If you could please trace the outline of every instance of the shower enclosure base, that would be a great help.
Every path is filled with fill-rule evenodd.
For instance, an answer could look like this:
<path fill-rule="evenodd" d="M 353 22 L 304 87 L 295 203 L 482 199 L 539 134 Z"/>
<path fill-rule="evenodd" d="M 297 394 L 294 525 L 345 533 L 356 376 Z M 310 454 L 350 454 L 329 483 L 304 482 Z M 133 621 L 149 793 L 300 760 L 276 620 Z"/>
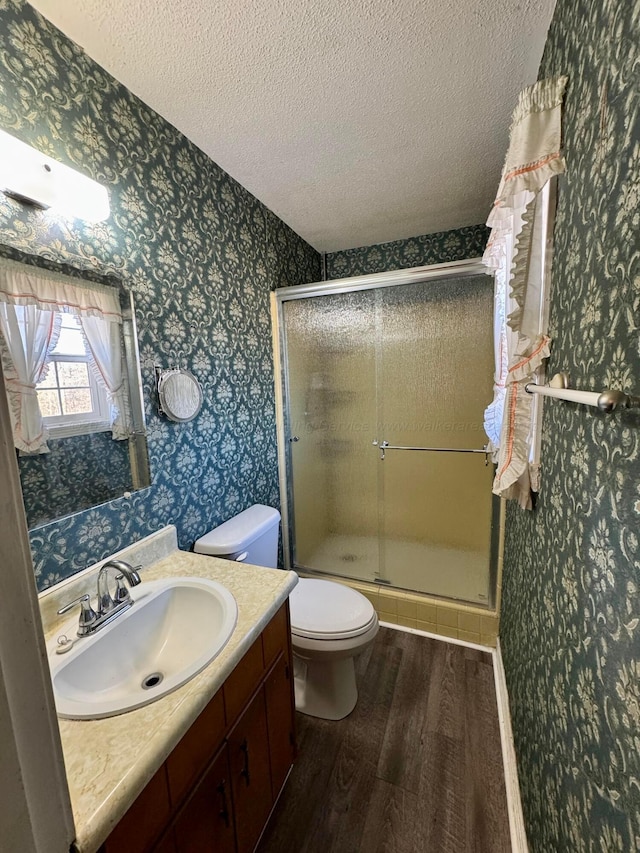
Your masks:
<path fill-rule="evenodd" d="M 330 573 L 312 572 L 299 568 L 299 575 L 309 577 L 323 577 L 356 589 L 371 601 L 381 622 L 418 630 L 433 634 L 495 648 L 499 625 L 499 603 L 496 609 L 455 600 L 440 598 L 356 579 L 347 578 Z"/>
<path fill-rule="evenodd" d="M 454 599 L 481 606 L 489 605 L 487 585 L 487 554 L 401 540 L 387 539 L 385 543 L 385 554 L 389 564 L 401 567 L 392 578 L 377 574 L 379 562 L 379 541 L 377 537 L 339 534 L 327 536 L 310 554 L 298 554 L 297 569 L 315 571 L 368 582 L 389 581 L 391 587 L 426 594 L 438 598 Z M 381 587 L 381 592 L 389 592 L 389 585 L 385 583 Z"/>

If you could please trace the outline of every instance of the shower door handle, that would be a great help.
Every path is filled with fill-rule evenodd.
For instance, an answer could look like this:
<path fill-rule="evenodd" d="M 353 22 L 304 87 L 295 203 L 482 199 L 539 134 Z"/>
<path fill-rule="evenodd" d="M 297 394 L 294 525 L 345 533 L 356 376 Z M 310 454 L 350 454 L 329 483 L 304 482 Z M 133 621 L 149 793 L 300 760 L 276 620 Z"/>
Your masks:
<path fill-rule="evenodd" d="M 380 447 L 380 458 L 382 462 L 385 458 L 385 450 L 415 451 L 436 452 L 451 453 L 462 453 L 483 454 L 485 457 L 485 465 L 488 465 L 489 457 L 489 451 L 486 445 L 482 448 L 452 448 L 436 447 L 414 446 L 397 446 L 391 445 L 386 441 L 379 442 L 375 439 L 372 444 Z"/>
<path fill-rule="evenodd" d="M 383 441 L 379 443 L 377 440 L 373 440 L 372 443 L 373 446 L 379 447 L 380 451 L 380 460 L 384 462 L 385 456 L 385 450 L 389 445 L 388 441 Z"/>

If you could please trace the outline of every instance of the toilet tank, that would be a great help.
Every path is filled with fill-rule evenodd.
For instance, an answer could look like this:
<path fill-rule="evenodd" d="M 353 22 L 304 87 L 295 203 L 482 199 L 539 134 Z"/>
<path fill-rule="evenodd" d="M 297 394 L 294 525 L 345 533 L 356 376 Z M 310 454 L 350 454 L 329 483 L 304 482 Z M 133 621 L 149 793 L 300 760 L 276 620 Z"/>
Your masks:
<path fill-rule="evenodd" d="M 257 504 L 250 507 L 217 527 L 196 541 L 193 552 L 272 568 L 277 568 L 278 537 L 280 514 L 275 508 Z"/>

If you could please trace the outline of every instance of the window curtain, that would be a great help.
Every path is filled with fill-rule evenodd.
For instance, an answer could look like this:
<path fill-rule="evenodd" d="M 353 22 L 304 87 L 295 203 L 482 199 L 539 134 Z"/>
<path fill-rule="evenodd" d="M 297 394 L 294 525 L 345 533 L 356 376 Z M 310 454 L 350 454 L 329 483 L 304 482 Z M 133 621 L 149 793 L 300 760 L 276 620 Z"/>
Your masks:
<path fill-rule="evenodd" d="M 15 447 L 27 454 L 40 454 L 48 452 L 47 435 L 37 398 L 36 385 L 46 374 L 49 356 L 57 341 L 61 317 L 59 313 L 42 310 L 34 305 L 17 305 L 0 301 L 0 325 L 5 345 L 2 349 L 2 358 L 5 374 L 6 388 Z"/>
<path fill-rule="evenodd" d="M 564 172 L 565 164 L 561 152 L 561 106 L 567 78 L 559 77 L 540 81 L 522 92 L 512 118 L 509 146 L 496 199 L 487 224 L 492 230 L 483 259 L 487 267 L 495 273 L 495 360 L 494 399 L 485 412 L 485 425 L 493 457 L 497 467 L 493 490 L 495 494 L 518 501 L 523 508 L 532 508 L 532 491 L 538 491 L 539 472 L 532 456 L 532 449 L 535 443 L 532 396 L 526 393 L 525 385 L 532 380 L 549 354 L 551 341 L 547 333 L 543 296 L 544 242 L 541 238 L 544 200 L 540 192 L 553 176 Z"/>
<path fill-rule="evenodd" d="M 128 438 L 131 424 L 121 344 L 122 313 L 116 288 L 89 283 L 80 286 L 72 279 L 52 271 L 0 259 L 0 327 L 4 340 L 2 353 L 16 448 L 28 453 L 47 453 L 46 432 L 38 403 L 35 386 L 46 374 L 47 365 L 58 338 L 62 313 L 71 313 L 78 317 L 95 363 L 93 367 L 96 378 L 107 390 L 112 402 L 111 425 L 114 440 Z"/>
<path fill-rule="evenodd" d="M 111 410 L 110 423 L 113 439 L 120 440 L 128 438 L 132 430 L 132 424 L 122 360 L 121 335 L 120 325 L 101 316 L 88 316 L 82 313 L 79 318 L 87 345 L 93 358 L 93 368 L 96 379 L 106 387 L 111 401 Z"/>

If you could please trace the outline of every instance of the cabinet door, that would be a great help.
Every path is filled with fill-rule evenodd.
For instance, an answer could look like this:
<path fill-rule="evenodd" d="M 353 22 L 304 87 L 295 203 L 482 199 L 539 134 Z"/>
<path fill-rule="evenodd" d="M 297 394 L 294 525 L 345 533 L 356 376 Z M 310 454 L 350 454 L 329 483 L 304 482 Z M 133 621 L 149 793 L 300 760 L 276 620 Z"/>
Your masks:
<path fill-rule="evenodd" d="M 279 610 L 265 628 L 262 635 L 264 665 L 268 668 L 280 653 L 288 653 L 290 638 L 290 630 L 288 608 L 288 600 Z"/>
<path fill-rule="evenodd" d="M 170 828 L 163 836 L 159 843 L 153 848 L 153 853 L 177 853 L 177 850 L 173 828 Z"/>
<path fill-rule="evenodd" d="M 265 695 L 266 699 L 273 800 L 277 798 L 295 758 L 295 737 L 292 680 L 292 674 L 288 656 L 281 655 L 265 682 Z"/>
<path fill-rule="evenodd" d="M 227 723 L 231 724 L 238 716 L 260 682 L 264 673 L 262 641 L 260 636 L 243 657 L 224 683 L 223 692 Z"/>
<path fill-rule="evenodd" d="M 270 814 L 273 801 L 271 786 L 267 724 L 266 715 L 264 688 L 261 688 L 243 713 L 229 736 L 229 751 L 238 853 L 252 853 Z"/>
<path fill-rule="evenodd" d="M 168 758 L 166 764 L 171 803 L 174 810 L 179 806 L 193 788 L 194 784 L 217 753 L 223 740 L 225 725 L 224 700 L 222 690 L 219 690 L 190 728 Z"/>
<path fill-rule="evenodd" d="M 174 834 L 177 853 L 235 853 L 235 835 L 233 823 L 228 754 L 228 748 L 226 743 L 219 751 L 190 798 L 174 823 Z"/>
<path fill-rule="evenodd" d="M 106 841 L 103 849 L 105 853 L 144 853 L 154 848 L 155 843 L 167 825 L 170 815 L 169 794 L 164 764 L 147 785 L 124 816 L 116 826 Z"/>

